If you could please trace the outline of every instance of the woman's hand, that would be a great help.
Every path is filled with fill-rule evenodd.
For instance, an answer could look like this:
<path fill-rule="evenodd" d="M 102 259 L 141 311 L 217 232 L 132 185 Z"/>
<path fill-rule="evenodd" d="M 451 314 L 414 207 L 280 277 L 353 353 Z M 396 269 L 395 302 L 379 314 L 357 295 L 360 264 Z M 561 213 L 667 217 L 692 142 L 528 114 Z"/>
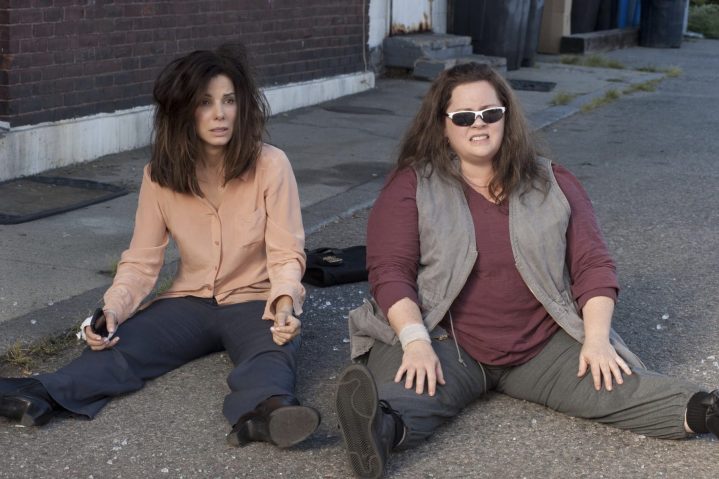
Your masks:
<path fill-rule="evenodd" d="M 591 369 L 595 390 L 600 391 L 603 380 L 607 391 L 612 391 L 612 376 L 618 384 L 623 384 L 622 371 L 631 376 L 631 371 L 627 364 L 618 354 L 609 340 L 611 321 L 614 308 L 614 299 L 603 296 L 597 296 L 589 299 L 582 309 L 584 321 L 585 339 L 580 352 L 579 359 L 578 377 L 582 377 L 587 371 Z"/>
<path fill-rule="evenodd" d="M 300 320 L 292 315 L 291 310 L 280 310 L 275 313 L 274 325 L 270 329 L 272 333 L 273 341 L 280 346 L 286 344 L 301 333 L 301 324 Z"/>
<path fill-rule="evenodd" d="M 408 344 L 405 349 L 402 362 L 396 374 L 394 381 L 398 383 L 402 380 L 402 376 L 405 376 L 405 389 L 411 389 L 414 385 L 416 394 L 422 394 L 426 383 L 429 396 L 434 396 L 436 391 L 436 383 L 444 385 L 445 383 L 440 362 L 430 343 L 421 340 L 417 340 Z"/>
<path fill-rule="evenodd" d="M 273 341 L 280 346 L 286 344 L 301 333 L 301 321 L 293 315 L 293 305 L 292 298 L 286 294 L 277 298 L 274 304 L 275 308 L 274 324 L 270 329 L 272 333 Z"/>
<path fill-rule="evenodd" d="M 89 325 L 85 327 L 86 344 L 94 351 L 98 351 L 114 347 L 120 339 L 117 335 L 110 340 L 106 337 L 104 337 L 93 332 L 91 327 Z M 114 313 L 108 310 L 103 312 L 108 330 L 111 334 L 116 331 L 118 324 Z"/>
<path fill-rule="evenodd" d="M 601 390 L 602 380 L 607 391 L 611 391 L 613 379 L 619 384 L 623 383 L 622 371 L 628 375 L 632 374 L 630 368 L 626 363 L 618 354 L 608 340 L 595 340 L 587 339 L 583 345 L 580 352 L 579 361 L 578 378 L 584 376 L 589 369 L 593 378 L 594 386 L 597 391 Z"/>

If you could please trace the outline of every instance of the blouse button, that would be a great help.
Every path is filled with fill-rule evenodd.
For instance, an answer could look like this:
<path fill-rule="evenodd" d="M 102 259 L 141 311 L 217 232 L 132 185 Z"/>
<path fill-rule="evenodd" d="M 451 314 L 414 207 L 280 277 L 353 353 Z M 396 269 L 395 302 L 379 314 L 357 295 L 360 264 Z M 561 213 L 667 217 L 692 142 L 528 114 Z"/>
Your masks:
<path fill-rule="evenodd" d="M 215 246 L 216 245 L 219 245 L 221 243 L 218 241 L 214 241 Z"/>

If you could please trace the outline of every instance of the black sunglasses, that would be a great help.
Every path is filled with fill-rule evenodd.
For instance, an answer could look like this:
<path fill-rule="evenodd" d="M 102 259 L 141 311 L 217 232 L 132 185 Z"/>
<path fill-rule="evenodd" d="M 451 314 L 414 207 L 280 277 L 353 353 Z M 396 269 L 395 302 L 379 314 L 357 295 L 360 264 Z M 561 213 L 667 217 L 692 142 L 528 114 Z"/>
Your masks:
<path fill-rule="evenodd" d="M 455 125 L 462 127 L 467 127 L 473 125 L 478 117 L 485 123 L 490 124 L 500 121 L 504 116 L 506 107 L 492 107 L 479 111 L 473 111 L 467 110 L 451 112 L 447 113 L 447 115 Z"/>

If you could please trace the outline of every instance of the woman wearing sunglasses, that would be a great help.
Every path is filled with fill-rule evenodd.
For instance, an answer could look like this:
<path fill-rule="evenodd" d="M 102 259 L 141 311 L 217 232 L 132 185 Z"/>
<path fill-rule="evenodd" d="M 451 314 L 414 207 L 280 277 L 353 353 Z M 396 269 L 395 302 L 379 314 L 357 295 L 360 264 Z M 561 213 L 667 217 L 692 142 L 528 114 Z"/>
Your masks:
<path fill-rule="evenodd" d="M 150 162 L 145 168 L 140 190 L 133 239 L 119 262 L 113 283 L 104 296 L 104 307 L 93 316 L 105 323 L 104 329 L 85 323 L 81 329 L 88 346 L 81 356 L 58 371 L 33 378 L 0 379 L 0 415 L 28 426 L 42 426 L 62 410 L 92 419 L 112 397 L 140 389 L 146 382 L 199 357 L 225 350 L 235 366 L 226 379 L 230 389 L 224 400 L 223 411 L 232 428 L 226 440 L 236 447 L 252 441 L 266 441 L 285 448 L 308 438 L 320 421 L 316 410 L 300 405 L 294 394 L 296 361 L 301 325 L 299 319 L 305 292 L 300 282 L 305 265 L 304 238 L 297 187 L 290 163 L 282 151 L 263 142 L 267 112 L 266 100 L 254 81 L 242 46 L 223 46 L 214 51 L 195 51 L 173 61 L 158 76 L 153 91 L 156 104 L 154 142 Z M 142 303 L 157 281 L 170 235 L 181 253 L 179 270 L 169 289 L 148 305 Z"/>
<path fill-rule="evenodd" d="M 568 415 L 590 419 L 653 437 L 680 438 L 692 433 L 719 432 L 719 392 L 705 393 L 698 386 L 646 370 L 639 358 L 628 349 L 610 325 L 618 289 L 615 267 L 600 233 L 588 196 L 576 178 L 566 169 L 539 156 L 517 99 L 503 78 L 485 65 L 465 64 L 446 71 L 433 83 L 402 143 L 397 166 L 372 209 L 368 223 L 367 258 L 372 299 L 349 314 L 353 359 L 362 359 L 366 365 L 352 364 L 340 376 L 336 399 L 337 413 L 353 470 L 359 477 L 380 477 L 390 450 L 415 446 L 482 394 L 492 390 L 544 405 Z"/>

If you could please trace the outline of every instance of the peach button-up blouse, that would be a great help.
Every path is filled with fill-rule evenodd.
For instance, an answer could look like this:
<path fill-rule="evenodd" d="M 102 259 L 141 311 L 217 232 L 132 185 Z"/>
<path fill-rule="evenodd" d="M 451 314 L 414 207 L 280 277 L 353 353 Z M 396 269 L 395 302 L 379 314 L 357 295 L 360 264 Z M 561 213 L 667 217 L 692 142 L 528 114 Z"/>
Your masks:
<path fill-rule="evenodd" d="M 122 254 L 113 283 L 104 296 L 104 309 L 114 311 L 120 323 L 133 315 L 155 285 L 164 260 L 164 253 L 171 235 L 180 253 L 179 270 L 170 288 L 156 298 L 191 296 L 214 298 L 220 304 L 230 304 L 256 300 L 267 300 L 263 319 L 274 319 L 273 303 L 281 295 L 292 297 L 295 314 L 301 314 L 305 293 L 301 280 L 305 268 L 304 235 L 297 184 L 289 162 L 283 150 L 265 144 L 255 168 L 226 184 L 220 205 L 216 210 L 209 201 L 195 195 L 177 193 L 150 180 L 149 165 L 145 167 L 137 208 L 134 233 L 129 248 Z"/>

